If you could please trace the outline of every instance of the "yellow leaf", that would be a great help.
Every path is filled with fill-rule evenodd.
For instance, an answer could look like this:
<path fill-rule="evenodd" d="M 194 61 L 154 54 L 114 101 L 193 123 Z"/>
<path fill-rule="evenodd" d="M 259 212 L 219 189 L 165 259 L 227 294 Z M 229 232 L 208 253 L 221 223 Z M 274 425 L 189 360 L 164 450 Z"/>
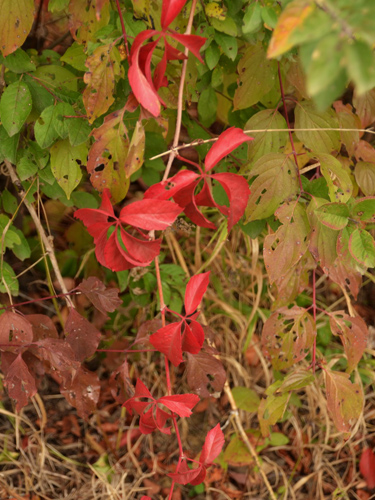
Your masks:
<path fill-rule="evenodd" d="M 302 25 L 304 21 L 314 9 L 309 0 L 295 0 L 287 6 L 280 16 L 269 45 L 267 56 L 270 58 L 275 58 L 291 49 L 293 45 L 290 40 L 294 30 Z"/>
<path fill-rule="evenodd" d="M 205 7 L 205 12 L 208 17 L 219 19 L 219 20 L 224 21 L 226 17 L 224 13 L 224 10 L 218 3 L 214 2 L 209 2 Z"/>
<path fill-rule="evenodd" d="M 34 16 L 34 0 L 20 0 L 16 1 L 12 0 L 0 0 L 0 50 L 4 57 L 12 53 L 23 44 L 32 27 Z"/>

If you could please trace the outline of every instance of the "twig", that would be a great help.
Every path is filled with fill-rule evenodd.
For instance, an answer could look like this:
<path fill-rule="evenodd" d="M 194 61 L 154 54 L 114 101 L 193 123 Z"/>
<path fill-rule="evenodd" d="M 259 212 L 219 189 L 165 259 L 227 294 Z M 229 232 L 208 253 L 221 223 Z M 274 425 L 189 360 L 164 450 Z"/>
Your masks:
<path fill-rule="evenodd" d="M 116 0 L 116 5 L 120 20 L 122 30 L 124 39 L 124 43 L 127 57 L 128 61 L 130 60 L 129 48 L 128 47 L 127 35 L 124 22 L 123 16 L 121 11 L 121 7 L 119 1 L 120 0 Z"/>
<path fill-rule="evenodd" d="M 39 234 L 43 242 L 50 259 L 56 278 L 65 297 L 68 307 L 74 307 L 73 303 L 68 294 L 69 294 L 59 268 L 53 247 L 53 237 L 47 235 L 39 219 L 34 207 L 27 199 L 21 183 L 12 165 L 8 160 L 3 160 L 7 168 L 13 184 L 18 188 L 20 197 L 25 199 L 23 201 L 31 216 Z"/>
<path fill-rule="evenodd" d="M 174 137 L 172 147 L 167 153 L 169 153 L 169 157 L 168 161 L 163 177 L 163 182 L 167 179 L 174 159 L 176 155 L 176 152 L 179 141 L 182 121 L 183 101 L 184 89 L 186 74 L 188 59 L 186 58 L 183 62 L 182 67 L 180 85 L 179 84 L 178 101 L 177 112 L 176 125 Z M 197 0 L 193 0 L 192 3 L 188 22 L 185 34 L 189 35 L 191 32 L 193 21 Z M 187 58 L 189 53 L 189 49 L 186 47 L 184 53 Z"/>
<path fill-rule="evenodd" d="M 259 470 L 263 480 L 269 492 L 271 500 L 277 500 L 277 499 L 271 485 L 268 480 L 267 476 L 264 471 L 260 462 L 256 451 L 250 441 L 243 427 L 241 420 L 239 416 L 238 409 L 231 390 L 228 381 L 226 381 L 224 387 L 224 391 L 228 398 L 229 403 L 240 435 L 244 443 L 254 460 Z"/>
<path fill-rule="evenodd" d="M 370 129 L 344 128 L 299 128 L 297 129 L 293 128 L 288 129 L 266 129 L 248 130 L 244 130 L 244 133 L 252 135 L 258 133 L 268 133 L 281 132 L 285 133 L 302 131 L 301 132 L 309 131 L 308 132 L 330 131 L 353 132 L 360 132 L 369 133 L 375 135 L 375 131 Z M 176 155 L 179 150 L 187 148 L 194 146 L 199 145 L 215 142 L 219 139 L 218 138 L 202 139 L 197 139 L 187 144 L 184 144 L 180 146 L 172 146 L 172 148 L 162 153 L 149 158 L 149 160 L 154 160 L 173 153 Z"/>

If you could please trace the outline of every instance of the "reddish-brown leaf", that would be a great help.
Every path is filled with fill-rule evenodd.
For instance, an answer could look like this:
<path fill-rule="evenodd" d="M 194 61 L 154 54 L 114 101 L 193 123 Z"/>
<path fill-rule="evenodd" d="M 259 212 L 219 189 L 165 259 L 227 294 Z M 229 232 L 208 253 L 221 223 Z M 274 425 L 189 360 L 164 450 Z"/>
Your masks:
<path fill-rule="evenodd" d="M 96 374 L 81 367 L 72 381 L 61 388 L 61 392 L 70 404 L 76 408 L 78 415 L 85 419 L 87 419 L 89 415 L 95 411 L 99 399 L 100 391 L 100 383 Z"/>
<path fill-rule="evenodd" d="M 262 334 L 262 347 L 265 355 L 271 359 L 272 366 L 276 370 L 283 370 L 288 368 L 305 358 L 313 344 L 316 333 L 315 324 L 310 314 L 305 309 L 295 306 L 290 309 L 284 307 L 273 313 L 264 324 Z"/>
<path fill-rule="evenodd" d="M 363 394 L 359 385 L 350 381 L 349 374 L 330 370 L 325 370 L 326 387 L 327 407 L 332 418 L 338 430 L 345 433 L 349 433 L 352 427 L 356 422 L 362 412 L 364 400 Z"/>
<path fill-rule="evenodd" d="M 27 315 L 27 320 L 31 323 L 32 327 L 33 335 L 33 341 L 41 340 L 47 338 L 53 338 L 58 339 L 58 333 L 56 327 L 51 318 L 45 315 L 40 314 Z"/>
<path fill-rule="evenodd" d="M 34 342 L 30 350 L 35 356 L 44 361 L 48 362 L 53 372 L 55 372 L 64 380 L 69 380 L 74 376 L 80 365 L 77 360 L 74 352 L 71 347 L 66 341 L 61 339 L 46 338 L 41 340 Z"/>
<path fill-rule="evenodd" d="M 375 455 L 372 449 L 366 447 L 362 452 L 359 465 L 360 469 L 362 475 L 366 481 L 368 487 L 371 489 L 375 488 Z"/>
<path fill-rule="evenodd" d="M 10 343 L 19 345 L 32 342 L 33 338 L 33 334 L 32 327 L 31 323 L 23 316 L 18 313 L 9 311 L 5 311 L 0 317 L 0 342 L 2 349 L 4 346 L 2 345 Z"/>
<path fill-rule="evenodd" d="M 16 401 L 16 408 L 18 412 L 28 403 L 28 399 L 36 394 L 37 390 L 34 378 L 31 374 L 21 354 L 20 353 L 9 367 L 4 383 L 7 388 L 10 397 Z"/>
<path fill-rule="evenodd" d="M 119 289 L 115 288 L 106 288 L 105 285 L 97 278 L 92 276 L 87 279 L 83 280 L 77 288 L 80 291 L 86 295 L 86 296 L 99 311 L 106 315 L 107 312 L 113 312 L 122 304 L 122 300 L 118 297 Z"/>
<path fill-rule="evenodd" d="M 359 317 L 351 317 L 343 311 L 335 311 L 333 315 L 330 318 L 330 325 L 333 334 L 337 335 L 341 338 L 348 361 L 347 373 L 349 373 L 356 367 L 362 356 L 367 345 L 368 333 L 368 329 L 364 320 Z"/>
<path fill-rule="evenodd" d="M 201 397 L 218 396 L 221 392 L 226 379 L 226 374 L 223 366 L 221 362 L 213 356 L 207 353 L 201 351 L 200 353 L 193 355 L 187 352 L 187 380 L 189 387 Z"/>
<path fill-rule="evenodd" d="M 72 307 L 69 312 L 69 315 L 65 325 L 65 331 L 67 335 L 66 341 L 71 347 L 77 360 L 81 362 L 95 353 L 101 338 L 101 333 L 96 327 L 83 317 Z"/>

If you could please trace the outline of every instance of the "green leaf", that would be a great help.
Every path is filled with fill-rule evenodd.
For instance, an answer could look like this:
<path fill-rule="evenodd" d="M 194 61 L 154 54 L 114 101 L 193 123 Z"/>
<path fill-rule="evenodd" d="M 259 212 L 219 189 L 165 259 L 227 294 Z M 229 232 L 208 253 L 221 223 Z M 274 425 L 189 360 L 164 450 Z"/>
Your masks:
<path fill-rule="evenodd" d="M 351 235 L 349 241 L 349 250 L 353 258 L 358 262 L 364 266 L 372 268 L 375 267 L 375 243 L 373 237 L 366 231 L 364 229 L 356 228 Z"/>
<path fill-rule="evenodd" d="M 326 154 L 320 154 L 316 156 L 320 162 L 321 172 L 327 182 L 331 201 L 335 202 L 346 203 L 351 197 L 353 190 L 353 186 L 349 174 L 344 169 L 339 160 L 338 160 L 333 156 Z"/>
<path fill-rule="evenodd" d="M 375 57 L 372 48 L 366 43 L 360 40 L 354 40 L 353 42 L 347 45 L 346 53 L 347 65 L 349 76 L 355 84 L 358 94 L 360 95 L 372 89 L 375 85 Z"/>
<path fill-rule="evenodd" d="M 70 0 L 50 0 L 48 4 L 48 11 L 52 13 L 57 12 L 59 12 L 67 8 Z"/>
<path fill-rule="evenodd" d="M 19 134 L 9 137 L 4 127 L 0 124 L 0 161 L 3 161 L 5 159 L 9 160 L 12 163 L 16 163 L 17 148 L 19 140 Z"/>
<path fill-rule="evenodd" d="M 359 161 L 356 165 L 354 171 L 355 178 L 358 185 L 362 191 L 366 196 L 371 196 L 375 195 L 375 164 L 373 163 Z"/>
<path fill-rule="evenodd" d="M 247 465 L 253 463 L 254 459 L 248 449 L 248 448 L 239 435 L 233 435 L 229 443 L 224 452 L 223 456 L 223 460 L 228 464 L 237 465 L 235 466 L 243 465 Z"/>
<path fill-rule="evenodd" d="M 74 42 L 66 51 L 60 60 L 68 64 L 74 68 L 80 71 L 86 72 L 87 68 L 85 65 L 86 59 L 87 57 L 83 50 L 83 46 L 78 44 L 77 42 Z"/>
<path fill-rule="evenodd" d="M 260 220 L 255 220 L 246 224 L 243 224 L 240 220 L 239 225 L 242 231 L 251 238 L 254 239 L 258 237 L 266 227 L 266 221 L 267 220 L 264 219 Z"/>
<path fill-rule="evenodd" d="M 289 438 L 285 435 L 281 433 L 277 432 L 272 432 L 269 437 L 270 443 L 273 446 L 284 446 L 289 443 Z"/>
<path fill-rule="evenodd" d="M 216 43 L 216 42 L 213 41 L 206 50 L 205 53 L 205 61 L 209 69 L 212 70 L 214 69 L 219 61 L 221 53 L 219 48 Z"/>
<path fill-rule="evenodd" d="M 277 153 L 285 146 L 288 140 L 288 133 L 286 132 L 262 132 L 253 134 L 254 140 L 248 143 L 248 159 L 254 162 L 268 153 L 276 152 Z M 271 110 L 263 110 L 253 115 L 247 122 L 245 126 L 246 131 L 247 130 L 285 129 L 287 131 L 287 125 L 283 116 L 277 111 L 269 109 Z M 245 164 L 243 171 L 247 171 Z"/>
<path fill-rule="evenodd" d="M 362 412 L 364 400 L 362 391 L 359 385 L 350 381 L 349 374 L 328 370 L 324 370 L 326 382 L 326 386 L 327 408 L 338 430 L 341 432 L 349 433 L 352 427 L 356 423 Z"/>
<path fill-rule="evenodd" d="M 82 177 L 81 164 L 86 164 L 88 150 L 86 146 L 87 145 L 73 146 L 72 147 L 68 139 L 62 141 L 58 141 L 51 149 L 51 166 L 52 172 L 58 183 L 64 191 L 68 199 L 69 199 L 72 192 L 79 183 Z"/>
<path fill-rule="evenodd" d="M 370 197 L 368 198 L 363 198 L 357 199 L 352 207 L 351 212 L 351 216 L 356 219 L 362 221 L 368 221 L 375 222 L 375 197 Z"/>
<path fill-rule="evenodd" d="M 64 102 L 60 102 L 54 107 L 53 114 L 53 125 L 57 133 L 62 139 L 66 139 L 69 134 L 69 130 L 70 122 L 63 116 L 71 116 L 75 114 L 73 107 L 69 104 Z"/>
<path fill-rule="evenodd" d="M 226 56 L 233 61 L 236 59 L 238 50 L 237 39 L 231 36 L 229 36 L 219 32 L 215 32 L 215 40 L 218 45 Z"/>
<path fill-rule="evenodd" d="M 82 118 L 70 118 L 66 119 L 68 128 L 69 139 L 72 146 L 78 146 L 88 141 L 91 132 L 91 128 L 87 120 Z"/>
<path fill-rule="evenodd" d="M 24 82 L 20 80 L 9 85 L 2 94 L 0 102 L 0 115 L 2 124 L 10 137 L 14 136 L 22 127 L 31 112 L 32 106 L 32 99 L 30 91 L 28 87 Z"/>
<path fill-rule="evenodd" d="M 59 136 L 55 128 L 54 123 L 55 114 L 54 110 L 54 106 L 49 106 L 43 111 L 38 119 L 35 124 L 34 128 L 35 138 L 37 142 L 42 149 L 45 149 L 51 146 L 56 140 Z"/>
<path fill-rule="evenodd" d="M 311 384 L 315 379 L 315 377 L 311 370 L 303 368 L 298 368 L 287 374 L 282 383 L 278 388 L 276 392 L 279 393 L 287 393 L 294 390 L 299 390 Z"/>
<path fill-rule="evenodd" d="M 328 110 L 324 112 L 317 112 L 312 102 L 307 101 L 303 101 L 298 103 L 295 109 L 295 124 L 296 134 L 299 140 L 315 153 L 327 153 L 340 150 L 340 136 L 338 131 L 324 130 L 319 130 L 322 128 L 338 128 L 338 122 L 333 110 Z M 299 129 L 309 129 L 307 130 L 297 130 Z"/>
<path fill-rule="evenodd" d="M 242 30 L 245 35 L 250 34 L 256 32 L 260 28 L 262 24 L 261 7 L 259 2 L 253 2 L 247 6 L 243 20 L 243 25 Z"/>
<path fill-rule="evenodd" d="M 8 225 L 10 221 L 9 217 L 1 213 L 0 218 L 0 233 L 2 236 L 4 244 L 4 249 L 8 248 L 12 249 L 16 245 L 20 245 L 21 241 L 17 233 L 13 229 L 12 225 Z M 4 235 L 5 232 L 5 237 Z"/>
<path fill-rule="evenodd" d="M 251 186 L 251 193 L 246 211 L 247 222 L 259 219 L 263 219 L 273 215 L 281 203 L 297 194 L 299 189 L 295 162 L 291 158 L 279 153 L 270 153 L 259 159 L 251 170 L 251 176 L 257 176 Z"/>
<path fill-rule="evenodd" d="M 286 393 L 279 396 L 272 395 L 267 397 L 267 399 L 262 399 L 259 406 L 258 415 L 259 422 L 262 434 L 265 437 L 269 436 L 270 433 L 269 426 L 275 425 L 283 416 L 289 399 L 290 397 L 290 393 Z"/>
<path fill-rule="evenodd" d="M 12 229 L 18 236 L 20 240 L 20 243 L 13 246 L 12 250 L 18 259 L 22 261 L 30 257 L 31 253 L 31 250 L 29 244 L 24 235 L 22 231 L 17 228 L 13 227 Z"/>
<path fill-rule="evenodd" d="M 3 208 L 5 212 L 10 214 L 14 214 L 17 208 L 18 204 L 16 197 L 10 193 L 7 189 L 5 189 L 2 194 L 2 202 Z"/>
<path fill-rule="evenodd" d="M 217 107 L 218 102 L 217 98 L 216 93 L 212 87 L 209 87 L 202 92 L 199 98 L 198 105 L 198 111 L 199 119 L 203 126 L 208 127 L 212 125 L 216 121 Z"/>
<path fill-rule="evenodd" d="M 14 73 L 22 73 L 35 71 L 36 67 L 34 63 L 26 52 L 20 48 L 13 53 L 8 55 L 4 60 L 4 64 L 8 69 Z"/>
<path fill-rule="evenodd" d="M 0 292 L 6 294 L 8 288 L 13 296 L 18 296 L 19 292 L 19 283 L 16 277 L 15 273 L 11 267 L 7 262 L 3 262 L 2 271 L 0 268 Z M 7 286 L 4 285 L 4 281 Z"/>
<path fill-rule="evenodd" d="M 221 20 L 211 17 L 210 20 L 211 25 L 218 31 L 226 34 L 230 36 L 234 37 L 238 36 L 238 31 L 237 26 L 233 18 L 226 16 L 225 20 Z"/>
<path fill-rule="evenodd" d="M 234 110 L 244 109 L 254 105 L 266 94 L 272 89 L 276 81 L 277 67 L 277 63 L 267 59 L 265 51 L 261 43 L 257 43 L 256 45 L 248 47 L 238 64 L 239 82 L 238 87 L 235 92 L 233 102 Z"/>
<path fill-rule="evenodd" d="M 232 394 L 238 408 L 244 410 L 248 412 L 255 412 L 258 410 L 260 399 L 256 392 L 246 387 L 234 387 L 232 390 Z"/>
<path fill-rule="evenodd" d="M 348 223 L 349 212 L 349 208 L 345 204 L 339 203 L 331 203 L 320 206 L 315 212 L 318 219 L 321 223 L 332 229 L 336 230 L 340 230 L 344 228 Z"/>
<path fill-rule="evenodd" d="M 277 24 L 278 18 L 277 14 L 274 8 L 270 6 L 263 6 L 261 10 L 261 16 L 265 24 L 269 27 L 273 29 L 275 28 Z"/>

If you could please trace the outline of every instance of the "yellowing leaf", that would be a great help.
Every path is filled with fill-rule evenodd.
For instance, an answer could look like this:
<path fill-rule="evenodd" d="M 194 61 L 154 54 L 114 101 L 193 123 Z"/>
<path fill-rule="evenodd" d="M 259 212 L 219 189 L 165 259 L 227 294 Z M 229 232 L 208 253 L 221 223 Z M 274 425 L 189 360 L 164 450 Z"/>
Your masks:
<path fill-rule="evenodd" d="M 287 132 L 270 132 L 254 133 L 254 140 L 249 143 L 248 148 L 248 159 L 253 162 L 256 161 L 267 153 L 278 152 L 285 146 L 288 140 L 287 125 L 285 119 L 277 110 L 267 109 L 259 112 L 252 116 L 245 125 L 245 130 L 285 129 Z"/>
<path fill-rule="evenodd" d="M 92 56 L 87 59 L 86 65 L 90 70 L 84 74 L 84 80 L 87 86 L 83 93 L 83 100 L 87 113 L 90 124 L 99 116 L 105 113 L 114 101 L 115 77 L 122 73 L 121 58 L 117 48 L 110 44 L 96 48 Z"/>
<path fill-rule="evenodd" d="M 335 202 L 346 203 L 351 197 L 353 190 L 353 186 L 349 174 L 344 169 L 339 160 L 330 155 L 325 154 L 321 154 L 316 156 L 320 162 L 321 172 L 327 182 L 331 201 Z"/>
<path fill-rule="evenodd" d="M 4 56 L 4 57 L 13 52 L 18 48 L 22 46 L 30 31 L 34 20 L 34 0 L 0 0 L 0 50 Z"/>
<path fill-rule="evenodd" d="M 129 184 L 125 169 L 125 163 L 127 156 L 129 146 L 129 142 L 126 136 L 126 128 L 122 120 L 123 116 L 122 110 L 118 110 L 106 116 L 103 124 L 92 132 L 95 142 L 89 152 L 87 167 L 92 185 L 101 193 L 105 188 L 110 189 L 114 203 L 121 201 L 125 196 L 128 190 Z"/>
<path fill-rule="evenodd" d="M 234 95 L 233 104 L 235 110 L 244 109 L 256 104 L 259 100 L 273 88 L 276 80 L 277 66 L 277 62 L 267 60 L 265 52 L 261 43 L 257 43 L 256 45 L 248 47 L 245 52 L 238 65 L 239 83 Z"/>
<path fill-rule="evenodd" d="M 367 196 L 371 196 L 375 195 L 375 164 L 368 162 L 358 162 L 355 167 L 354 172 L 355 178 L 358 185 L 363 193 Z"/>
<path fill-rule="evenodd" d="M 222 21 L 225 20 L 225 15 L 224 10 L 218 3 L 214 2 L 209 2 L 205 7 L 205 12 L 208 17 L 210 17 L 218 19 Z"/>
<path fill-rule="evenodd" d="M 307 237 L 310 230 L 310 226 L 306 216 L 306 212 L 301 205 L 295 203 L 284 204 L 274 213 L 283 224 L 277 229 L 276 233 L 267 235 L 264 242 L 264 248 L 263 253 L 267 272 L 271 283 L 287 274 L 291 267 L 295 266 L 303 256 L 308 248 L 308 241 Z"/>
<path fill-rule="evenodd" d="M 359 317 L 350 317 L 343 311 L 335 311 L 330 317 L 330 324 L 332 333 L 339 336 L 342 342 L 348 361 L 347 373 L 349 373 L 356 367 L 363 355 L 365 348 L 367 347 L 368 331 L 367 325 L 363 319 Z"/>
<path fill-rule="evenodd" d="M 296 134 L 299 140 L 315 153 L 330 153 L 333 151 L 339 151 L 341 146 L 340 141 L 340 136 L 338 131 L 330 130 L 319 130 L 322 128 L 338 128 L 338 121 L 333 110 L 328 110 L 324 112 L 317 112 L 312 102 L 307 101 L 303 101 L 296 106 L 295 113 L 295 124 Z"/>
<path fill-rule="evenodd" d="M 82 177 L 81 164 L 85 164 L 87 160 L 87 147 L 84 143 L 79 146 L 72 146 L 67 138 L 66 140 L 59 141 L 51 147 L 51 170 L 58 183 L 64 191 L 68 199 L 69 199 L 72 192 L 79 183 Z"/>
<path fill-rule="evenodd" d="M 125 171 L 128 178 L 142 167 L 144 157 L 145 143 L 145 131 L 142 125 L 141 121 L 137 121 L 130 144 L 128 153 L 125 164 Z"/>
<path fill-rule="evenodd" d="M 353 106 L 355 107 L 357 115 L 360 117 L 362 123 L 362 127 L 365 128 L 369 125 L 374 122 L 375 118 L 375 89 L 373 89 L 359 96 L 354 90 L 353 101 Z"/>
<path fill-rule="evenodd" d="M 259 422 L 262 434 L 265 437 L 269 436 L 270 433 L 269 426 L 276 424 L 278 420 L 282 418 L 284 414 L 291 393 L 285 393 L 285 394 L 274 396 L 276 395 L 271 395 L 266 398 L 268 399 L 262 399 L 259 406 L 258 415 Z"/>
<path fill-rule="evenodd" d="M 300 361 L 305 358 L 313 344 L 316 333 L 316 328 L 314 320 L 308 312 L 303 308 L 295 306 L 290 309 L 286 307 L 281 308 L 270 316 L 264 324 L 262 334 L 262 348 L 264 353 L 271 361 L 272 365 L 275 370 L 283 370 L 289 368 Z"/>
<path fill-rule="evenodd" d="M 296 195 L 299 188 L 296 167 L 292 158 L 286 157 L 280 153 L 270 153 L 259 159 L 251 170 L 251 175 L 258 176 L 251 185 L 251 193 L 246 211 L 247 221 L 266 218 L 274 214 L 280 204 Z"/>
<path fill-rule="evenodd" d="M 362 412 L 364 400 L 362 391 L 359 385 L 350 381 L 349 374 L 329 370 L 325 370 L 326 387 L 327 407 L 330 414 L 338 430 L 342 432 L 349 433 L 352 427 L 360 416 Z"/>
<path fill-rule="evenodd" d="M 277 57 L 291 49 L 293 47 L 294 43 L 290 40 L 294 30 L 302 25 L 305 20 L 311 13 L 314 9 L 311 1 L 307 0 L 303 1 L 299 0 L 289 3 L 279 17 L 277 24 L 270 42 L 267 54 L 269 58 Z"/>
<path fill-rule="evenodd" d="M 69 5 L 69 28 L 74 39 L 79 43 L 85 45 L 91 41 L 96 41 L 95 33 L 100 29 L 108 25 L 110 19 L 109 6 L 107 2 L 101 9 L 100 16 L 98 16 L 97 9 L 98 0 L 96 2 L 91 0 L 81 0 L 77 1 L 71 1 Z"/>

